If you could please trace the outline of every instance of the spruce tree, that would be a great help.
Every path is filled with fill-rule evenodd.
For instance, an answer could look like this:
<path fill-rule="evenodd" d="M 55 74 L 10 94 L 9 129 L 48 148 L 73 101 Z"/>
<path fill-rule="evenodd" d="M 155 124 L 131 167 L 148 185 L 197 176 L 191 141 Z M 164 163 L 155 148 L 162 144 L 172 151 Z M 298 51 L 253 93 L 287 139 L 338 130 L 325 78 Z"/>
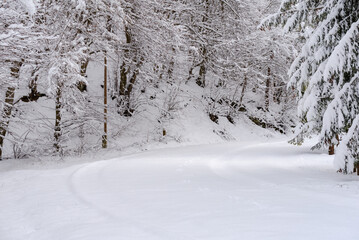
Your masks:
<path fill-rule="evenodd" d="M 353 0 L 283 0 L 279 12 L 265 19 L 261 24 L 269 27 L 276 25 L 282 25 L 285 31 L 299 31 L 304 39 L 305 43 L 299 55 L 293 63 L 289 73 L 291 78 L 289 83 L 298 90 L 299 104 L 298 110 L 301 120 L 294 143 L 301 144 L 304 138 L 313 134 L 319 134 L 319 139 L 314 148 L 329 147 L 329 153 L 334 155 L 334 146 L 340 146 L 335 159 L 339 169 L 346 173 L 353 171 L 354 162 L 358 161 L 357 149 L 358 143 L 358 123 L 359 105 L 359 77 L 358 72 L 359 50 L 359 1 Z"/>

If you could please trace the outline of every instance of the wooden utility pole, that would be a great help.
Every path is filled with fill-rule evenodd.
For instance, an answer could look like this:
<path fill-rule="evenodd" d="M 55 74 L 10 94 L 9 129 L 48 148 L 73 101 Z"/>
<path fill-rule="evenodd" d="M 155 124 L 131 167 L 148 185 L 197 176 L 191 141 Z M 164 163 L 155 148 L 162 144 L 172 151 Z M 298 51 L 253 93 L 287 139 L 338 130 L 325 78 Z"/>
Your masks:
<path fill-rule="evenodd" d="M 107 148 L 107 57 L 105 52 L 104 61 L 104 97 L 104 133 L 102 137 L 102 148 Z"/>

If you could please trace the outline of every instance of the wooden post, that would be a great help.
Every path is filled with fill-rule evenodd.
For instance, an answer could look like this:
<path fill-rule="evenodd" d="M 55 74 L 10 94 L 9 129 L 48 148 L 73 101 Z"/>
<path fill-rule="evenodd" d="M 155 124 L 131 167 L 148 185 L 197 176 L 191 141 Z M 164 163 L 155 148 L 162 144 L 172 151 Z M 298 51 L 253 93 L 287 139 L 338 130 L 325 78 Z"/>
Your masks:
<path fill-rule="evenodd" d="M 105 52 L 104 61 L 104 133 L 102 137 L 102 148 L 107 148 L 107 57 Z"/>

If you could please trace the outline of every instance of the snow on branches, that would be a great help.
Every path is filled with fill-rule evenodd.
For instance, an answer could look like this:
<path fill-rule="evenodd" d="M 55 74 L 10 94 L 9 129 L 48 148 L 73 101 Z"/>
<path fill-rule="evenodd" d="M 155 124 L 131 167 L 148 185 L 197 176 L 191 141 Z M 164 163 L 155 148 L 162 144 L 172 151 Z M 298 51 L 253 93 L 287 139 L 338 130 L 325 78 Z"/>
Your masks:
<path fill-rule="evenodd" d="M 263 26 L 269 26 L 282 24 L 287 31 L 301 30 L 306 41 L 299 55 L 293 63 L 289 73 L 291 77 L 290 84 L 296 87 L 300 99 L 299 103 L 298 112 L 302 120 L 297 140 L 301 140 L 302 136 L 308 136 L 314 133 L 319 133 L 319 143 L 314 147 L 329 147 L 329 152 L 334 154 L 334 147 L 339 144 L 339 150 L 336 157 L 336 161 L 343 161 L 338 165 L 342 169 L 348 169 L 352 171 L 354 161 L 358 160 L 355 154 L 356 148 L 352 147 L 359 144 L 358 139 L 355 135 L 356 119 L 359 112 L 358 102 L 359 98 L 358 86 L 359 46 L 359 2 L 348 0 L 334 0 L 324 1 L 312 0 L 308 1 L 300 0 L 284 0 L 278 13 L 269 17 L 262 22 Z"/>

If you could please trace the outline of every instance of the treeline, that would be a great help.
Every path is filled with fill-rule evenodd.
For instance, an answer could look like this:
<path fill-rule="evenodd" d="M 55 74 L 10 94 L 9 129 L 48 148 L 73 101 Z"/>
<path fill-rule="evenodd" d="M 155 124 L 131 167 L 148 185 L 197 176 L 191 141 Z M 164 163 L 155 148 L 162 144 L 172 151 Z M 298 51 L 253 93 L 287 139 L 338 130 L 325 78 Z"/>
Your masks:
<path fill-rule="evenodd" d="M 267 1 L 205 0 L 70 0 L 8 1 L 0 2 L 0 83 L 1 87 L 0 160 L 5 149 L 16 158 L 32 155 L 81 153 L 101 147 L 106 148 L 110 142 L 118 138 L 129 128 L 142 128 L 133 119 L 150 118 L 153 126 L 160 124 L 159 131 L 151 134 L 167 135 L 163 124 L 166 120 L 175 118 L 173 114 L 186 106 L 182 101 L 200 104 L 210 120 L 218 124 L 218 118 L 225 118 L 234 125 L 239 114 L 244 114 L 258 125 L 285 132 L 294 125 L 293 118 L 294 95 L 286 87 L 286 73 L 294 52 L 293 41 L 284 38 L 275 31 L 262 31 L 257 29 L 260 19 L 277 7 L 272 1 Z"/>

